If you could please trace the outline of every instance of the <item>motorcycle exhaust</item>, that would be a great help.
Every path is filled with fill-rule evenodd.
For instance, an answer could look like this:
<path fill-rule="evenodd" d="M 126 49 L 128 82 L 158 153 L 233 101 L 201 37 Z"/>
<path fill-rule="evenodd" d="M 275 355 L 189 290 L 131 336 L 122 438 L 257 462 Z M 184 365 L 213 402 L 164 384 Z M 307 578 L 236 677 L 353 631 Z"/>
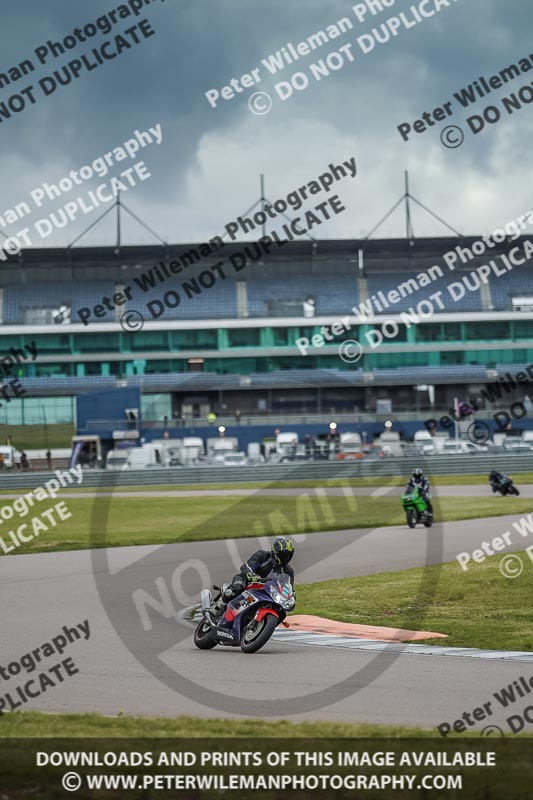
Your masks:
<path fill-rule="evenodd" d="M 201 606 L 202 612 L 210 608 L 212 603 L 212 597 L 210 589 L 203 589 L 201 592 Z"/>

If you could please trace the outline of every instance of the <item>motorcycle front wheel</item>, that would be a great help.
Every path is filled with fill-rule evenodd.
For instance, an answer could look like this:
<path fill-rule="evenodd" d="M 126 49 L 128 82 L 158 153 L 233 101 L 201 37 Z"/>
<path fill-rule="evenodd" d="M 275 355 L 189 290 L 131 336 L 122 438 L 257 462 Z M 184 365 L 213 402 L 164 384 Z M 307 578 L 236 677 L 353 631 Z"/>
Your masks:
<path fill-rule="evenodd" d="M 255 653 L 264 646 L 271 637 L 279 622 L 278 618 L 268 612 L 259 623 L 254 618 L 244 627 L 240 641 L 241 650 L 246 653 Z"/>
<path fill-rule="evenodd" d="M 196 627 L 194 634 L 194 644 L 200 649 L 212 649 L 218 644 L 217 640 L 210 625 L 205 620 L 201 620 Z"/>
<path fill-rule="evenodd" d="M 510 488 L 509 493 L 515 496 L 519 496 L 520 494 L 519 490 L 515 487 L 514 486 Z"/>
<path fill-rule="evenodd" d="M 418 514 L 416 510 L 414 509 L 409 509 L 406 513 L 407 522 L 409 527 L 411 528 L 415 528 L 418 520 Z"/>

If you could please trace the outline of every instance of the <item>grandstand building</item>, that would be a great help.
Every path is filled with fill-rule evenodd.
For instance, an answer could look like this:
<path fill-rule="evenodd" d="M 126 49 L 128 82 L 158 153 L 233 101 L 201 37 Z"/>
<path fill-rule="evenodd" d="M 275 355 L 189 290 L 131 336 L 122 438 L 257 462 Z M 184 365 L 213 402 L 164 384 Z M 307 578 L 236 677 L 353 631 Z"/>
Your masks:
<path fill-rule="evenodd" d="M 455 397 L 474 395 L 497 377 L 517 373 L 533 363 L 533 268 L 510 258 L 513 251 L 525 245 L 526 239 L 506 240 L 487 253 L 451 267 L 444 255 L 458 247 L 472 248 L 476 238 L 438 238 L 411 240 L 298 241 L 269 249 L 254 242 L 227 245 L 204 254 L 194 245 L 26 250 L 2 263 L 0 294 L 0 340 L 3 353 L 35 342 L 38 358 L 17 363 L 16 370 L 27 395 L 0 410 L 0 421 L 13 424 L 41 422 L 43 410 L 48 424 L 73 421 L 76 395 L 124 386 L 141 388 L 144 419 L 204 418 L 208 411 L 249 414 L 376 412 L 380 401 L 388 401 L 393 412 L 434 407 L 447 410 Z M 145 319 L 143 330 L 128 330 L 123 314 L 137 310 Z M 355 345 L 348 345 L 346 359 L 338 353 L 343 342 L 359 341 L 362 351 L 352 358 Z M 465 285 L 464 295 L 450 293 L 450 283 Z M 489 276 L 475 271 L 493 262 Z M 429 308 L 426 298 L 441 295 Z"/>

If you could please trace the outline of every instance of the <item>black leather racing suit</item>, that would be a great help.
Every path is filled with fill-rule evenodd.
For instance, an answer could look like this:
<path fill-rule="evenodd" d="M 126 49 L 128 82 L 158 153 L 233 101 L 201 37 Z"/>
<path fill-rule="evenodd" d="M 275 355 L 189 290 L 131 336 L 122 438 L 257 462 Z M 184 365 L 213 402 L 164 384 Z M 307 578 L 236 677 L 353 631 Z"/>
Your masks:
<path fill-rule="evenodd" d="M 506 475 L 495 470 L 489 477 L 491 487 L 494 494 L 499 490 L 501 485 L 505 480 L 509 480 Z"/>
<path fill-rule="evenodd" d="M 272 571 L 290 576 L 293 587 L 295 578 L 294 571 L 290 565 L 281 566 L 274 563 L 272 554 L 270 550 L 258 550 L 244 563 L 241 566 L 240 571 L 233 579 L 230 585 L 236 596 L 241 593 L 250 582 L 253 574 L 265 579 Z"/>
<path fill-rule="evenodd" d="M 417 482 L 412 478 L 410 480 L 407 485 L 406 489 L 406 493 L 411 493 L 416 487 L 421 495 L 428 506 L 428 511 L 433 515 L 433 508 L 429 497 L 430 491 L 430 482 L 424 475 L 421 480 Z"/>

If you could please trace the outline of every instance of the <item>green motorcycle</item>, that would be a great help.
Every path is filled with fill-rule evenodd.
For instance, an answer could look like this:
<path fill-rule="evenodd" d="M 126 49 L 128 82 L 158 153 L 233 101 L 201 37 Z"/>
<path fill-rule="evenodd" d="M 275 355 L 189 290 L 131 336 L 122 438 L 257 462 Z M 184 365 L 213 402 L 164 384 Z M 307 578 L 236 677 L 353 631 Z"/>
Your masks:
<path fill-rule="evenodd" d="M 420 495 L 419 491 L 416 487 L 411 494 L 403 494 L 402 501 L 406 515 L 407 522 L 410 528 L 415 528 L 418 523 L 422 522 L 427 529 L 433 525 L 433 515 L 429 510 L 424 498 Z"/>

